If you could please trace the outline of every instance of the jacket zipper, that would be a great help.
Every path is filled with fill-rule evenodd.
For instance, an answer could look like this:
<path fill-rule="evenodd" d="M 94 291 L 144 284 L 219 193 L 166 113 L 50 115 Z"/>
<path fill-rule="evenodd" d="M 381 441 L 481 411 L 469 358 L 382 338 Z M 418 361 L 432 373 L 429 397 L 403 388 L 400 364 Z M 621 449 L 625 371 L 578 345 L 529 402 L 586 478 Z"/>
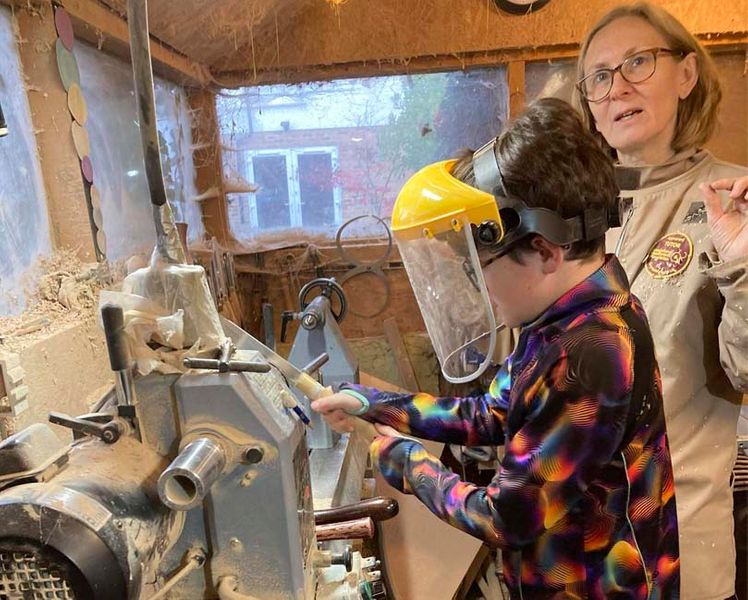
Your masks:
<path fill-rule="evenodd" d="M 634 201 L 632 197 L 632 203 L 625 221 L 623 225 L 622 231 L 614 251 L 615 256 L 619 256 L 620 251 L 627 232 L 627 230 L 635 209 Z"/>
<path fill-rule="evenodd" d="M 631 532 L 637 552 L 641 561 L 642 567 L 644 573 L 647 589 L 647 600 L 652 596 L 652 583 L 646 568 L 646 563 L 640 548 L 633 525 L 631 522 L 629 514 L 629 509 L 631 486 L 628 474 L 628 466 L 623 452 L 621 452 L 622 461 L 623 461 L 627 484 L 626 511 L 626 519 L 630 528 Z"/>

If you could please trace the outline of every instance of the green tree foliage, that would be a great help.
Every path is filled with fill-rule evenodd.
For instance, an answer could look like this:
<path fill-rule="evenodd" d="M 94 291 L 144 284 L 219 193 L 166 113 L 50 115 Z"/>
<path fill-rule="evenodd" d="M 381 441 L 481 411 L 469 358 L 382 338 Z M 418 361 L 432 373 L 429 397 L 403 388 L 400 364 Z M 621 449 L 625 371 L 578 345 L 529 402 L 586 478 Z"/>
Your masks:
<path fill-rule="evenodd" d="M 401 92 L 396 93 L 393 104 L 395 109 L 390 119 L 389 125 L 380 129 L 378 133 L 378 146 L 381 161 L 390 164 L 396 178 L 407 176 L 424 166 L 440 159 L 438 142 L 433 133 L 434 124 L 438 110 L 447 88 L 448 74 L 429 74 L 431 75 L 411 76 L 406 79 Z"/>

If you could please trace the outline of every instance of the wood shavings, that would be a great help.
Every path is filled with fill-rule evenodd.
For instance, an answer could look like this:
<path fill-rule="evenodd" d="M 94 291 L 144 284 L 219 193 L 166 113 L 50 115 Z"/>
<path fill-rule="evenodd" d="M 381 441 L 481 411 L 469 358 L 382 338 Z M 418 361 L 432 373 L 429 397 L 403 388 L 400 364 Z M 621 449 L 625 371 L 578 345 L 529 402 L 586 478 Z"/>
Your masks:
<path fill-rule="evenodd" d="M 190 200 L 195 202 L 199 202 L 212 199 L 221 197 L 221 194 L 217 187 L 212 187 L 202 193 L 192 197 Z"/>
<path fill-rule="evenodd" d="M 28 293 L 28 307 L 22 314 L 12 317 L 0 317 L 0 335 L 3 347 L 17 353 L 39 340 L 73 324 L 93 319 L 97 310 L 99 291 L 121 279 L 120 266 L 101 265 L 97 263 L 87 264 L 81 263 L 74 250 L 61 250 L 50 256 L 41 259 L 34 270 L 35 289 Z"/>

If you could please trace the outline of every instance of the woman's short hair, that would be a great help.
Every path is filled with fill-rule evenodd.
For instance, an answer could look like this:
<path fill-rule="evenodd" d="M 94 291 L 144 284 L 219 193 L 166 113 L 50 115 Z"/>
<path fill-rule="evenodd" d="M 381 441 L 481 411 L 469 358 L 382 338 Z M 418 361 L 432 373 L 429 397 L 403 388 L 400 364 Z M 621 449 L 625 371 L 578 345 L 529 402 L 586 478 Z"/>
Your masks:
<path fill-rule="evenodd" d="M 701 148 L 711 136 L 717 124 L 718 110 L 722 95 L 716 68 L 711 57 L 698 41 L 675 17 L 665 10 L 646 2 L 640 2 L 635 4 L 618 6 L 602 17 L 588 33 L 582 45 L 577 65 L 577 81 L 581 80 L 585 75 L 583 66 L 590 43 L 602 28 L 621 18 L 632 17 L 644 20 L 662 35 L 670 49 L 687 54 L 694 53 L 696 57 L 698 73 L 697 83 L 687 98 L 680 100 L 678 108 L 675 130 L 671 145 L 674 153 L 690 148 Z M 574 89 L 573 103 L 583 116 L 584 122 L 591 131 L 596 132 L 593 116 L 586 101 L 581 95 L 580 90 Z M 612 150 L 600 134 L 597 134 L 606 149 Z"/>

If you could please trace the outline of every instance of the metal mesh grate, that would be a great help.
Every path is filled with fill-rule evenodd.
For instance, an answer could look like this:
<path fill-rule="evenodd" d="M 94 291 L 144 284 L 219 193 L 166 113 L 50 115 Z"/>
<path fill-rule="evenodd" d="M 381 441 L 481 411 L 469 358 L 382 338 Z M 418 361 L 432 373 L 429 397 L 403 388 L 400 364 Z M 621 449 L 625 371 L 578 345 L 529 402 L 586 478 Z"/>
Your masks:
<path fill-rule="evenodd" d="M 49 568 L 45 562 L 29 552 L 0 551 L 0 600 L 73 600 L 75 597 L 68 581 L 61 577 L 54 568 Z"/>

